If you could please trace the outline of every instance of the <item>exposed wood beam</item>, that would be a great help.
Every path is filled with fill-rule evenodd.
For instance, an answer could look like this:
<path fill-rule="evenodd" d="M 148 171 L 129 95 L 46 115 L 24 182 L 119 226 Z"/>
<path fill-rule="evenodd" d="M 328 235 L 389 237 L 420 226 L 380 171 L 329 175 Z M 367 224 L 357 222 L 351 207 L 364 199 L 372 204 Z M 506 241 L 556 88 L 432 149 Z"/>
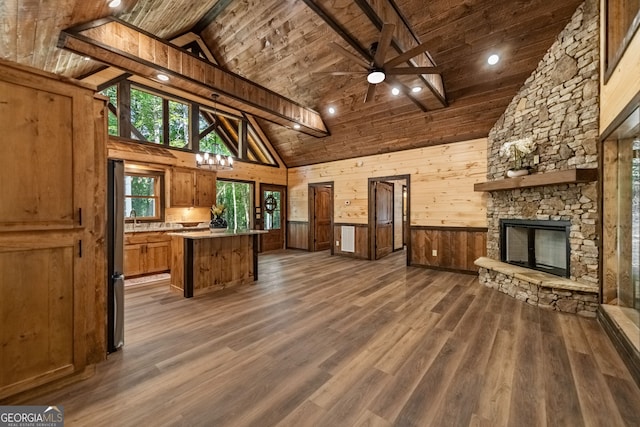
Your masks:
<path fill-rule="evenodd" d="M 190 31 L 199 34 L 211 24 L 226 8 L 233 0 L 218 0 L 214 6 L 202 17 Z"/>
<path fill-rule="evenodd" d="M 359 42 L 352 36 L 323 8 L 313 0 L 303 0 L 305 4 L 330 26 L 342 39 L 365 58 L 369 63 L 373 62 L 373 58 L 368 50 L 361 46 Z M 428 111 L 427 106 L 409 92 L 404 91 L 405 95 L 422 111 L 424 112 Z M 370 100 L 371 98 L 367 94 L 364 100 Z M 380 24 L 379 31 L 381 28 L 382 24 Z M 369 94 L 369 89 L 366 93 Z"/>
<path fill-rule="evenodd" d="M 409 34 L 416 44 L 420 45 L 420 42 L 404 16 L 401 14 L 399 9 L 393 0 L 384 0 L 379 2 L 378 6 L 383 8 L 387 6 L 393 10 L 393 14 L 397 15 L 398 21 Z M 355 0 L 354 1 L 371 21 L 378 30 L 382 31 L 384 21 L 374 9 L 368 0 Z M 418 76 L 437 99 L 438 98 L 444 107 L 448 105 L 445 95 L 435 88 L 422 74 Z M 400 46 L 396 40 L 392 38 L 391 46 L 401 55 L 409 46 Z M 426 59 L 429 65 L 436 66 L 429 54 L 423 51 Z M 406 61 L 412 66 L 419 65 L 410 59 L 417 55 L 414 55 Z M 441 77 L 438 73 L 430 78 L 438 78 L 441 82 Z"/>
<path fill-rule="evenodd" d="M 303 0 L 304 3 L 321 18 L 348 44 L 370 62 L 373 60 L 368 50 L 362 47 L 358 41 L 352 36 L 338 23 L 332 17 L 323 7 L 319 5 L 313 0 Z"/>
<path fill-rule="evenodd" d="M 156 73 L 163 73 L 170 76 L 170 80 L 161 84 L 183 90 L 208 99 L 213 91 L 221 95 L 221 102 L 233 107 L 285 127 L 293 127 L 295 123 L 301 125 L 298 131 L 317 137 L 327 136 L 329 132 L 319 113 L 303 106 L 279 94 L 208 62 L 170 43 L 116 18 L 110 17 L 92 23 L 62 31 L 58 42 L 59 47 L 81 54 L 131 73 L 157 81 Z"/>

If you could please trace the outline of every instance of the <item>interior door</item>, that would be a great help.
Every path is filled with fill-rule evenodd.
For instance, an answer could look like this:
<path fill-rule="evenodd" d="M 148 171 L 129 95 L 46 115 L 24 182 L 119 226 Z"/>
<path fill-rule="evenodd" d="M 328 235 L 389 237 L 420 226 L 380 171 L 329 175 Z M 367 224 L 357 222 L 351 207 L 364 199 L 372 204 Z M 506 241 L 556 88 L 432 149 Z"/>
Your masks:
<path fill-rule="evenodd" d="M 379 259 L 387 255 L 393 251 L 393 184 L 385 182 L 376 182 L 374 191 L 375 197 L 375 259 Z"/>
<path fill-rule="evenodd" d="M 328 186 L 324 186 L 320 187 L 313 187 L 314 225 L 314 244 L 313 251 L 319 251 L 331 249 L 331 235 L 332 213 L 332 189 Z"/>
<path fill-rule="evenodd" d="M 285 233 L 284 226 L 286 223 L 286 187 L 274 185 L 261 185 L 261 207 L 263 219 L 263 229 L 269 233 L 261 235 L 261 252 L 282 249 L 285 247 Z"/>

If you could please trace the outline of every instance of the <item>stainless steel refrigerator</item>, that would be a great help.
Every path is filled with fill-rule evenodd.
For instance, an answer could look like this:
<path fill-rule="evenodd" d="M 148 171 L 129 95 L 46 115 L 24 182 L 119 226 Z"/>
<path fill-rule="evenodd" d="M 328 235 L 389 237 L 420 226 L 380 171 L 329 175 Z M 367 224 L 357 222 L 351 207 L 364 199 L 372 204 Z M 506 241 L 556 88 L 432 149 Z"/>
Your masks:
<path fill-rule="evenodd" d="M 108 286 L 107 295 L 107 349 L 109 353 L 113 352 L 124 345 L 124 221 L 124 162 L 120 160 L 108 160 L 107 209 L 107 247 L 108 258 L 107 281 Z"/>

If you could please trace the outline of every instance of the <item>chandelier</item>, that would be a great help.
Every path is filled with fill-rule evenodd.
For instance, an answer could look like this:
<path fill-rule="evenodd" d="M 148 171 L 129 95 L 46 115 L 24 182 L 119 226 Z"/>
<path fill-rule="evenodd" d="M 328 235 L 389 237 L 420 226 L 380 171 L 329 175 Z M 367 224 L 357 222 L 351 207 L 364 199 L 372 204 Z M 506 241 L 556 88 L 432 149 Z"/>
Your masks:
<path fill-rule="evenodd" d="M 233 170 L 233 158 L 230 156 L 223 156 L 219 154 L 213 155 L 206 153 L 202 154 L 198 153 L 196 156 L 196 163 L 197 167 L 202 168 L 219 171 L 220 170 Z"/>

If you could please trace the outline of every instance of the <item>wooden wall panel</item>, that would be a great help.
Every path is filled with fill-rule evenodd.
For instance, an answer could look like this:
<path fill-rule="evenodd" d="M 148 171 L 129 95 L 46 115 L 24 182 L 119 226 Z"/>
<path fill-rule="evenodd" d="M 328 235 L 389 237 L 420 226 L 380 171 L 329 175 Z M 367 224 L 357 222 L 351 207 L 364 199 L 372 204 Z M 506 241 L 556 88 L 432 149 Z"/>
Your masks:
<path fill-rule="evenodd" d="M 0 148 L 0 259 L 0 318 L 2 323 L 0 361 L 0 399 L 44 385 L 55 387 L 53 383 L 68 382 L 90 372 L 88 365 L 104 359 L 106 355 L 105 321 L 106 257 L 104 241 L 105 217 L 106 126 L 104 101 L 95 99 L 95 88 L 0 60 L 0 125 L 4 138 Z"/>
<path fill-rule="evenodd" d="M 486 138 L 440 146 L 423 148 L 288 169 L 289 201 L 289 220 L 308 221 L 308 183 L 334 181 L 334 222 L 366 224 L 368 220 L 368 178 L 409 174 L 411 178 L 410 188 L 411 226 L 441 226 L 486 227 L 486 195 L 473 192 L 473 183 L 486 181 Z"/>
<path fill-rule="evenodd" d="M 412 249 L 411 265 L 466 272 L 478 272 L 478 267 L 474 265 L 474 261 L 481 256 L 486 256 L 486 243 L 487 229 L 481 228 L 435 227 L 411 227 L 410 234 Z"/>
<path fill-rule="evenodd" d="M 609 126 L 636 94 L 640 93 L 640 78 L 638 78 L 638 70 L 640 70 L 640 31 L 638 31 L 631 41 L 625 53 L 605 85 L 602 76 L 601 78 L 600 109 L 600 130 L 603 131 Z M 604 42 L 601 43 L 601 58 L 604 58 Z M 605 26 L 601 24 L 601 40 L 603 40 L 603 33 Z M 604 69 L 600 74 L 604 77 Z M 600 20 L 604 19 L 603 13 Z"/>
<path fill-rule="evenodd" d="M 338 224 L 334 224 L 334 242 L 332 242 L 334 255 L 339 255 L 363 259 L 370 259 L 368 239 L 369 241 L 369 230 L 367 224 L 340 223 Z M 342 240 L 342 226 L 355 226 L 355 252 L 345 252 L 341 250 Z M 334 244 L 339 241 L 339 246 Z"/>
<path fill-rule="evenodd" d="M 44 373 L 51 374 L 60 369 L 72 369 L 74 362 L 74 298 L 73 291 L 74 279 L 73 264 L 75 244 L 74 239 L 64 239 L 67 241 L 52 242 L 51 246 L 37 249 L 0 250 L 0 302 L 0 317 L 2 324 L 0 331 L 0 341 L 3 347 L 0 356 L 0 394 L 14 384 L 36 378 Z"/>
<path fill-rule="evenodd" d="M 287 221 L 287 248 L 296 249 L 309 250 L 309 223 L 304 221 Z"/>

